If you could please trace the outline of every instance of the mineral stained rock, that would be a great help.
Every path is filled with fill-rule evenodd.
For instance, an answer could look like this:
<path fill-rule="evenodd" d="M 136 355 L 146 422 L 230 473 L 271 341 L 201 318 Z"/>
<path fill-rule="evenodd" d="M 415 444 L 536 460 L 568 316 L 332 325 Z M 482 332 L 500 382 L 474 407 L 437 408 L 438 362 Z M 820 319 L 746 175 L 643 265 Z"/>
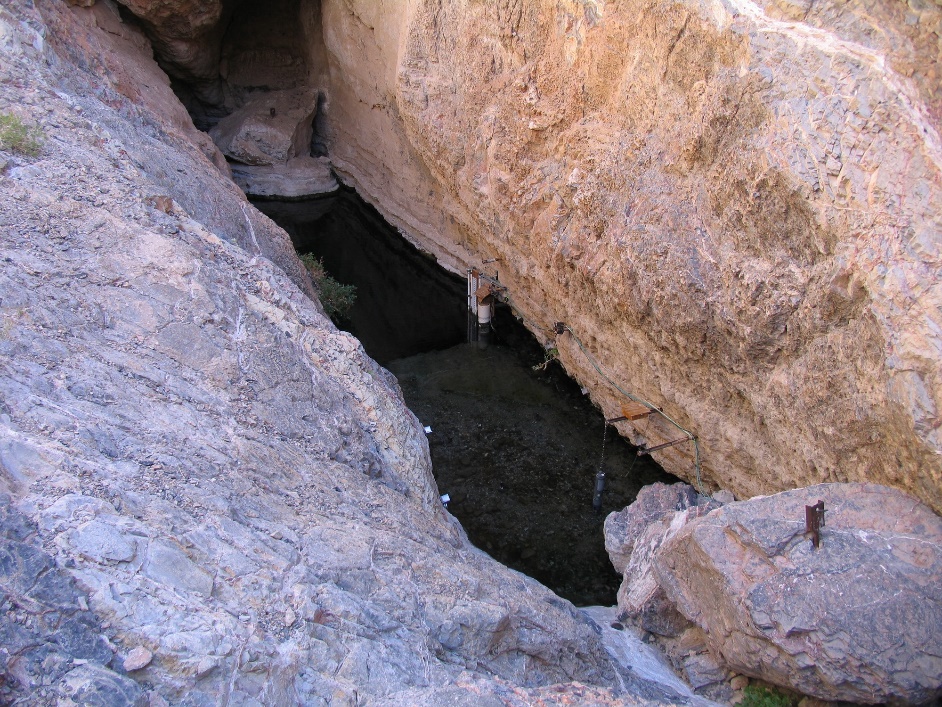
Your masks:
<path fill-rule="evenodd" d="M 624 573 L 631 558 L 635 543 L 650 525 L 667 514 L 683 510 L 707 501 L 705 497 L 700 497 L 694 488 L 688 484 L 680 482 L 670 485 L 659 482 L 643 487 L 633 502 L 622 510 L 610 514 L 605 518 L 604 529 L 605 546 L 615 570 L 620 574 Z"/>
<path fill-rule="evenodd" d="M 637 540 L 629 562 L 623 572 L 623 580 L 618 592 L 618 608 L 622 615 L 636 623 L 645 630 L 659 636 L 676 636 L 689 626 L 689 621 L 679 613 L 671 600 L 667 598 L 654 573 L 654 562 L 662 545 L 679 533 L 687 524 L 696 521 L 720 505 L 708 502 L 681 510 L 667 513 L 646 527 Z"/>
<path fill-rule="evenodd" d="M 727 505 L 686 526 L 659 548 L 654 560 L 654 573 L 660 587 L 681 612 L 704 630 L 710 650 L 734 670 L 824 699 L 867 703 L 896 702 L 920 704 L 942 695 L 942 520 L 923 504 L 898 490 L 872 484 L 825 484 Z M 805 506 L 825 503 L 826 523 L 817 550 L 805 532 Z"/>
<path fill-rule="evenodd" d="M 7 153 L 0 188 L 0 494 L 2 576 L 2 686 L 21 704 L 131 704 L 413 704 L 411 696 L 471 685 L 483 704 L 506 693 L 516 700 L 587 700 L 602 703 L 684 702 L 675 692 L 646 683 L 640 692 L 613 664 L 592 621 L 538 583 L 502 566 L 471 546 L 439 502 L 422 427 L 404 405 L 395 380 L 322 314 L 285 233 L 256 211 L 212 161 L 216 153 L 194 129 L 152 59 L 148 42 L 105 1 L 80 9 L 55 0 L 0 5 L 0 109 L 42 129 L 44 144 L 38 156 Z"/>
<path fill-rule="evenodd" d="M 108 703 L 115 706 L 134 705 L 144 692 L 136 682 L 106 667 L 113 657 L 99 620 L 89 609 L 82 593 L 76 588 L 74 579 L 56 566 L 53 558 L 41 548 L 35 524 L 12 507 L 10 495 L 0 493 L 0 647 L 0 701 L 4 704 L 71 704 L 103 704 L 93 699 L 99 695 L 108 697 Z"/>
<path fill-rule="evenodd" d="M 618 594 L 619 615 L 651 633 L 661 636 L 675 636 L 691 624 L 666 597 L 653 575 L 652 562 L 661 545 L 679 532 L 683 526 L 719 507 L 719 503 L 699 494 L 692 486 L 684 483 L 667 484 L 656 483 L 645 487 L 640 491 L 635 501 L 623 510 L 609 514 L 604 525 L 605 544 L 613 565 L 623 578 Z"/>

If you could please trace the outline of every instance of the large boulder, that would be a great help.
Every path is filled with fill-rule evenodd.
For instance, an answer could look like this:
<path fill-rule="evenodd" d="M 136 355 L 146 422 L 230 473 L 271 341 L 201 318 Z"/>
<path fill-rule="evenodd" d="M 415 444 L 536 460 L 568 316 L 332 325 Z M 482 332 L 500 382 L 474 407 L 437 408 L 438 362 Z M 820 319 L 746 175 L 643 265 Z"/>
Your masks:
<path fill-rule="evenodd" d="M 660 548 L 679 533 L 691 522 L 720 507 L 719 503 L 708 501 L 702 505 L 696 505 L 674 512 L 668 512 L 645 528 L 635 543 L 629 562 L 623 573 L 624 578 L 618 592 L 618 608 L 622 619 L 630 619 L 643 629 L 659 636 L 674 637 L 690 626 L 689 621 L 679 612 L 660 586 L 653 571 L 654 561 Z"/>
<path fill-rule="evenodd" d="M 688 522 L 696 519 L 721 505 L 700 494 L 690 485 L 680 482 L 670 485 L 658 482 L 642 488 L 634 502 L 622 510 L 608 514 L 604 526 L 605 545 L 613 565 L 624 578 L 618 593 L 619 616 L 624 620 L 631 620 L 646 631 L 662 636 L 675 636 L 689 626 L 689 621 L 675 609 L 658 585 L 652 571 L 652 560 L 661 545 L 676 534 Z"/>
<path fill-rule="evenodd" d="M 653 565 L 658 583 L 683 614 L 705 630 L 710 649 L 737 671 L 826 700 L 845 700 L 863 703 L 897 702 L 924 703 L 942 694 L 942 520 L 917 500 L 897 490 L 871 484 L 825 484 L 727 505 L 688 525 L 661 546 Z M 825 501 L 826 523 L 817 550 L 805 532 L 805 506 Z"/>
<path fill-rule="evenodd" d="M 314 118 L 317 112 L 317 92 L 299 91 L 271 91 L 258 95 L 241 108 L 220 121 L 210 134 L 221 151 L 229 158 L 247 165 L 264 165 L 285 164 L 289 159 L 310 154 Z"/>

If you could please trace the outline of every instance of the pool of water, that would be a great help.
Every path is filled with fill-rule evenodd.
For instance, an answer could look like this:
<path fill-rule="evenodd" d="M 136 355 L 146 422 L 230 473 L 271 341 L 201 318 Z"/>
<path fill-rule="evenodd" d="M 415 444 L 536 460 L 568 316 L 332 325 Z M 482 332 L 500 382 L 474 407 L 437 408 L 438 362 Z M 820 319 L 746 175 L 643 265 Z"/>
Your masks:
<path fill-rule="evenodd" d="M 357 286 L 357 302 L 343 326 L 359 337 L 368 353 L 398 376 L 408 406 L 432 432 L 428 437 L 435 476 L 441 492 L 450 494 L 449 510 L 459 519 L 474 544 L 508 566 L 532 576 L 577 605 L 614 604 L 620 576 L 615 573 L 604 549 L 602 526 L 606 513 L 628 506 L 645 483 L 676 481 L 648 457 L 637 457 L 634 448 L 610 431 L 605 451 L 606 488 L 600 513 L 592 509 L 593 482 L 602 457 L 603 417 L 556 363 L 534 371 L 545 358 L 544 350 L 506 307 L 498 307 L 489 343 L 466 343 L 465 280 L 443 271 L 429 257 L 416 250 L 354 194 L 346 191 L 334 197 L 307 202 L 261 202 L 256 204 L 289 232 L 300 252 L 314 252 L 338 281 Z"/>

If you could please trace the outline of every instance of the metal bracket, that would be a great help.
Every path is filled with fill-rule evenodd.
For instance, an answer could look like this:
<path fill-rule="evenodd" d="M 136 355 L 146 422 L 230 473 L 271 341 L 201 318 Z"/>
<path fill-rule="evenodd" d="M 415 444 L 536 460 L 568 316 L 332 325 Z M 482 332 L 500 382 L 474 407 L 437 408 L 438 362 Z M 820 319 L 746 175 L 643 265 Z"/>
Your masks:
<path fill-rule="evenodd" d="M 659 450 L 674 446 L 689 441 L 696 438 L 690 437 L 686 437 L 660 444 L 653 447 L 645 448 L 639 448 L 637 455 L 640 456 L 647 455 Z"/>

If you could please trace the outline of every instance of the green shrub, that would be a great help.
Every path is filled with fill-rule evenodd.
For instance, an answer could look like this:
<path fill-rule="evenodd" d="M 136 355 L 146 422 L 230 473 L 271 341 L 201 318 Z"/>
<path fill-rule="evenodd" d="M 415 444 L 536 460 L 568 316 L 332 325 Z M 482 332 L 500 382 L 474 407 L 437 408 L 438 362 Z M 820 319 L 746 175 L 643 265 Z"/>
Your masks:
<path fill-rule="evenodd" d="M 743 700 L 739 703 L 738 707 L 792 707 L 794 701 L 789 697 L 773 689 L 757 685 L 749 685 L 745 687 L 743 694 Z"/>
<path fill-rule="evenodd" d="M 43 131 L 37 126 L 29 126 L 16 116 L 8 113 L 0 113 L 0 148 L 18 154 L 35 157 L 41 152 L 43 141 Z"/>
<path fill-rule="evenodd" d="M 545 353 L 545 358 L 542 363 L 532 366 L 532 370 L 537 371 L 545 371 L 550 364 L 559 357 L 559 350 L 554 346 L 553 348 L 547 349 Z"/>
<path fill-rule="evenodd" d="M 300 255 L 301 261 L 311 275 L 320 300 L 326 314 L 333 320 L 347 316 L 356 299 L 356 287 L 352 285 L 345 285 L 339 282 L 327 273 L 321 260 L 310 253 Z"/>

